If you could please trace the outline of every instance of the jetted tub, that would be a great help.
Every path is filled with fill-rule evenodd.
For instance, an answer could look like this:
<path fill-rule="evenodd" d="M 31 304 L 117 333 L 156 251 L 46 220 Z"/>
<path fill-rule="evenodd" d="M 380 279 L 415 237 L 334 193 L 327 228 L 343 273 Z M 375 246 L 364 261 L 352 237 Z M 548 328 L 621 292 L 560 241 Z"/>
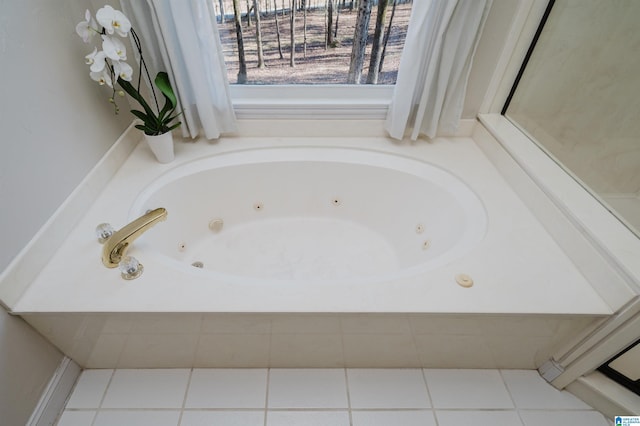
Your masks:
<path fill-rule="evenodd" d="M 395 144 L 384 138 L 242 138 L 178 145 L 174 164 L 157 164 L 143 143 L 137 146 L 49 262 L 12 308 L 83 367 L 356 367 L 537 368 L 554 351 L 613 311 L 545 230 L 471 138 L 443 139 L 411 145 Z M 144 273 L 135 280 L 123 281 L 118 270 L 103 267 L 93 229 L 100 223 L 110 221 L 117 229 L 156 206 L 166 208 L 169 216 L 136 240 L 128 252 L 144 264 Z"/>
<path fill-rule="evenodd" d="M 457 177 L 431 164 L 395 155 L 351 149 L 325 148 L 280 148 L 227 154 L 195 161 L 169 171 L 144 190 L 132 207 L 131 220 L 153 207 L 165 207 L 169 213 L 167 222 L 148 232 L 140 249 L 160 254 L 167 265 L 194 272 L 194 264 L 212 280 L 232 277 L 267 280 L 297 280 L 306 283 L 330 280 L 388 280 L 426 272 L 460 257 L 476 246 L 484 236 L 487 224 L 486 211 L 476 194 Z"/>

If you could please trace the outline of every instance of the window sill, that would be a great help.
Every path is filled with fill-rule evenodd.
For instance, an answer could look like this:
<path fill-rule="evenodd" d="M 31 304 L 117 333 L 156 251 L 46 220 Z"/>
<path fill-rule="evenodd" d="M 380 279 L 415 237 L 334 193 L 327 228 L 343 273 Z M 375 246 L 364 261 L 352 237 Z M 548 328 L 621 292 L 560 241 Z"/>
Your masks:
<path fill-rule="evenodd" d="M 235 112 L 238 119 L 296 119 L 359 120 L 376 120 L 385 119 L 395 86 L 383 85 L 302 85 L 291 86 L 273 85 L 264 86 L 252 85 L 231 85 L 230 89 Z"/>

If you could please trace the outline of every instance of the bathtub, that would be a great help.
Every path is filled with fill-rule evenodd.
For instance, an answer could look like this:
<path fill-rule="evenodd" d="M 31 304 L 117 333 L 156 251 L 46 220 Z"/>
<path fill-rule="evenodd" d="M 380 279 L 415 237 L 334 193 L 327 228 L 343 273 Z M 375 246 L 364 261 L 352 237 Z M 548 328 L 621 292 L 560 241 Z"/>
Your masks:
<path fill-rule="evenodd" d="M 145 145 L 138 145 L 13 309 L 82 366 L 94 368 L 133 367 L 410 367 L 537 368 L 559 346 L 594 325 L 612 309 L 592 287 L 522 202 L 496 168 L 470 138 L 438 139 L 430 143 L 396 144 L 383 138 L 228 138 L 215 143 L 178 144 L 177 160 L 168 166 L 153 162 Z M 133 281 L 123 280 L 117 270 L 103 268 L 93 228 L 108 220 L 117 228 L 158 206 L 168 209 L 168 219 L 147 231 L 128 251 L 145 265 L 143 274 Z"/>
<path fill-rule="evenodd" d="M 392 154 L 341 148 L 271 148 L 225 154 L 188 163 L 163 174 L 140 194 L 131 210 L 131 220 L 157 206 L 170 211 L 167 223 L 147 235 L 139 249 L 158 256 L 162 263 L 187 273 L 201 274 L 212 281 L 258 280 L 275 288 L 280 281 L 294 281 L 291 286 L 321 286 L 328 281 L 342 281 L 344 286 L 358 281 L 364 286 L 373 281 L 390 281 L 421 274 L 450 262 L 464 255 L 481 241 L 486 231 L 487 217 L 483 204 L 474 192 L 454 175 L 431 164 Z"/>

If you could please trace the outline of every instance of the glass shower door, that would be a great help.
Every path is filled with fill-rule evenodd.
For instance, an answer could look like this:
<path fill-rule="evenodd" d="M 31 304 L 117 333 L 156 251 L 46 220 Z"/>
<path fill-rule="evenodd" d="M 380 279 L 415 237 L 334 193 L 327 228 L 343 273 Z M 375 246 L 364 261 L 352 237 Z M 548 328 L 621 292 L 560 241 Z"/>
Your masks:
<path fill-rule="evenodd" d="M 505 111 L 505 116 L 526 133 L 636 234 L 640 236 L 640 0 L 557 0 L 550 5 L 547 19 Z"/>

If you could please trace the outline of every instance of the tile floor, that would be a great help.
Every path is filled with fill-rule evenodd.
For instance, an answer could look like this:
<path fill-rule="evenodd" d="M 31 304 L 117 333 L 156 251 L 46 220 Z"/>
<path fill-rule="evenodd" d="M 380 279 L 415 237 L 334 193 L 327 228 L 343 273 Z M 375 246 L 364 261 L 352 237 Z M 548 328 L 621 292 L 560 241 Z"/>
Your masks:
<path fill-rule="evenodd" d="M 56 426 L 216 426 L 451 426 L 457 425 L 494 426 L 612 426 L 612 422 L 569 393 L 556 390 L 540 378 L 536 371 L 522 370 L 374 369 L 144 369 L 84 370 Z"/>

